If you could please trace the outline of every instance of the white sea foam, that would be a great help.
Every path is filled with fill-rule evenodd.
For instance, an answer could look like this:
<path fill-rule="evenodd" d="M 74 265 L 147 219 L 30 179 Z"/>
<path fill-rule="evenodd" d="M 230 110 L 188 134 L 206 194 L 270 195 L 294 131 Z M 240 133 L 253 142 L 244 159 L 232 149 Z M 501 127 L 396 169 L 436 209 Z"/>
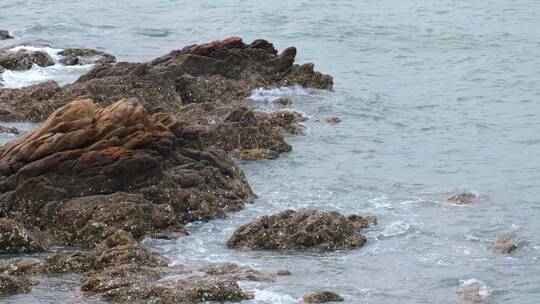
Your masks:
<path fill-rule="evenodd" d="M 260 88 L 253 90 L 253 91 L 249 98 L 255 101 L 272 101 L 278 98 L 286 96 L 302 96 L 309 95 L 311 91 L 301 86 L 297 85 L 290 87 L 283 87 L 270 89 Z"/>
<path fill-rule="evenodd" d="M 47 47 L 25 46 L 18 46 L 8 50 L 13 52 L 22 50 L 26 50 L 32 52 L 40 51 L 45 52 L 54 60 L 55 64 L 47 67 L 41 67 L 35 64 L 28 71 L 16 71 L 6 70 L 0 77 L 0 81 L 3 86 L 7 88 L 19 88 L 34 85 L 49 80 L 53 80 L 62 85 L 74 82 L 83 74 L 91 69 L 93 65 L 89 64 L 85 65 L 69 66 L 65 66 L 59 62 L 62 56 L 58 54 L 63 50 Z"/>
<path fill-rule="evenodd" d="M 299 303 L 299 301 L 288 295 L 281 294 L 266 290 L 256 290 L 254 291 L 255 299 L 254 297 L 254 302 L 258 304 L 294 304 Z"/>

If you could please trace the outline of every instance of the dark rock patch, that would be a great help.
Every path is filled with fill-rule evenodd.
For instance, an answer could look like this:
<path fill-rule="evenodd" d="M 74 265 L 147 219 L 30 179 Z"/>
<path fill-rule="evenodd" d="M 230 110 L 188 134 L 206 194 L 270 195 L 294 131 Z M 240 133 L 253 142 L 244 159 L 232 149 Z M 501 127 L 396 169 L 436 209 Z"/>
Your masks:
<path fill-rule="evenodd" d="M 29 70 L 35 63 L 39 66 L 44 67 L 54 65 L 54 61 L 47 53 L 39 51 L 31 52 L 25 50 L 13 51 L 0 51 L 0 66 L 4 68 L 4 69 L 18 71 L 25 70 Z"/>
<path fill-rule="evenodd" d="M 14 37 L 10 35 L 10 33 L 6 30 L 0 30 L 0 40 L 2 40 L 13 39 Z"/>
<path fill-rule="evenodd" d="M 328 117 L 324 120 L 329 124 L 337 124 L 342 122 L 342 119 L 338 118 L 340 117 L 333 116 L 329 116 L 331 117 Z"/>
<path fill-rule="evenodd" d="M 116 57 L 110 54 L 100 51 L 92 49 L 78 48 L 66 48 L 58 54 L 64 57 L 59 61 L 63 64 L 68 65 L 74 65 L 95 64 L 99 66 L 109 64 L 116 62 Z"/>
<path fill-rule="evenodd" d="M 8 127 L 0 125 L 0 133 L 18 134 L 21 132 L 16 128 L 14 127 Z"/>
<path fill-rule="evenodd" d="M 13 253 L 26 253 L 46 250 L 45 246 L 39 241 L 37 237 L 26 229 L 20 222 L 7 218 L 0 218 L 0 254 Z"/>

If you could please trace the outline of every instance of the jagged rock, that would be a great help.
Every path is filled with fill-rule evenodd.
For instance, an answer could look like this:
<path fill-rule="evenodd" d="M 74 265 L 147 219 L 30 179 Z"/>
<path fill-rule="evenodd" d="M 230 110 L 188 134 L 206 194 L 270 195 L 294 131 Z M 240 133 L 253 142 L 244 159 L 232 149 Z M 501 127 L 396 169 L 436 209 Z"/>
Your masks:
<path fill-rule="evenodd" d="M 495 243 L 495 248 L 498 253 L 503 254 L 507 254 L 517 249 L 518 247 L 516 240 L 517 236 L 513 233 L 507 233 L 509 234 L 504 234 L 497 237 L 497 239 Z"/>
<path fill-rule="evenodd" d="M 0 274 L 16 276 L 26 276 L 31 275 L 35 273 L 37 268 L 40 264 L 39 260 L 29 259 L 23 259 L 17 258 L 15 259 L 4 260 L 0 261 Z"/>
<path fill-rule="evenodd" d="M 44 67 L 54 65 L 54 61 L 47 53 L 39 51 L 31 52 L 24 50 L 12 51 L 6 50 L 8 51 L 0 51 L 0 66 L 8 70 L 27 70 L 31 68 L 35 64 Z"/>
<path fill-rule="evenodd" d="M 9 275 L 4 274 L 0 274 L 0 296 L 10 295 L 22 293 L 27 293 L 31 291 L 32 281 L 25 277 Z"/>
<path fill-rule="evenodd" d="M 186 136 L 176 120 L 162 113 L 150 116 L 136 100 L 120 101 L 104 109 L 87 100 L 73 102 L 58 110 L 39 128 L 0 148 L 0 192 L 0 215 L 22 220 L 28 227 L 35 227 L 49 232 L 58 244 L 92 246 L 119 229 L 125 229 L 138 238 L 155 233 L 185 232 L 181 222 L 206 219 L 223 216 L 228 212 L 237 211 L 243 208 L 245 203 L 252 201 L 254 196 L 242 173 L 224 152 L 200 144 L 199 139 Z"/>
<path fill-rule="evenodd" d="M 41 121 L 57 108 L 77 99 L 89 98 L 106 107 L 122 98 L 138 98 L 151 114 L 163 111 L 173 115 L 179 113 L 181 106 L 189 103 L 210 102 L 228 103 L 242 99 L 250 95 L 252 90 L 259 87 L 271 87 L 297 85 L 323 89 L 332 89 L 332 77 L 314 71 L 312 63 L 300 66 L 294 64 L 296 53 L 295 48 L 288 48 L 279 55 L 271 43 L 263 40 L 257 40 L 250 44 L 245 44 L 240 38 L 234 37 L 225 40 L 190 46 L 171 52 L 148 63 L 130 63 L 122 62 L 112 65 L 98 66 L 83 76 L 77 81 L 60 89 L 33 111 L 27 110 L 29 103 L 22 102 L 32 98 L 27 91 L 14 91 L 12 98 L 3 98 L 0 93 L 0 105 L 9 113 L 20 113 L 20 118 L 36 121 Z M 72 50 L 64 50 L 64 56 L 78 56 L 82 54 Z"/>
<path fill-rule="evenodd" d="M 305 295 L 302 299 L 302 303 L 319 303 L 336 302 L 340 302 L 345 301 L 343 297 L 334 292 L 328 291 L 320 291 L 316 292 L 311 292 Z"/>
<path fill-rule="evenodd" d="M 8 218 L 0 218 L 0 254 L 13 253 L 25 253 L 45 250 L 44 245 L 19 222 Z"/>
<path fill-rule="evenodd" d="M 10 35 L 10 33 L 6 30 L 0 30 L 0 40 L 13 39 L 14 37 Z"/>
<path fill-rule="evenodd" d="M 275 215 L 265 216 L 253 222 L 240 227 L 233 234 L 227 242 L 228 247 L 249 250 L 275 250 L 308 249 L 331 250 L 359 247 L 366 243 L 366 238 L 359 232 L 366 222 L 360 220 L 361 216 L 350 219 L 336 212 L 320 212 L 308 209 L 303 209 L 298 211 L 288 210 Z"/>
<path fill-rule="evenodd" d="M 78 65 L 89 64 L 104 65 L 116 62 L 116 57 L 110 54 L 100 51 L 92 49 L 78 48 L 67 48 L 60 52 L 59 55 L 64 56 L 60 61 L 62 63 L 66 65 Z"/>
<path fill-rule="evenodd" d="M 341 121 L 343 120 L 338 117 L 334 116 L 330 116 L 325 119 L 326 122 L 330 124 L 337 124 L 343 122 Z"/>
<path fill-rule="evenodd" d="M 91 266 L 95 263 L 95 259 L 94 255 L 90 253 L 80 252 L 76 252 L 69 255 L 56 254 L 50 255 L 45 258 L 35 267 L 34 271 L 41 274 L 52 275 L 64 274 L 73 273 L 83 273 L 89 270 Z"/>
<path fill-rule="evenodd" d="M 0 133 L 7 133 L 14 134 L 18 134 L 20 133 L 18 129 L 14 127 L 8 127 L 0 125 Z"/>
<path fill-rule="evenodd" d="M 253 281 L 272 282 L 274 281 L 274 277 L 270 275 L 260 272 L 249 267 L 243 266 L 233 263 L 220 263 L 216 264 L 212 264 L 199 269 L 202 272 L 208 275 L 216 276 L 216 275 L 229 277 L 238 281 Z"/>

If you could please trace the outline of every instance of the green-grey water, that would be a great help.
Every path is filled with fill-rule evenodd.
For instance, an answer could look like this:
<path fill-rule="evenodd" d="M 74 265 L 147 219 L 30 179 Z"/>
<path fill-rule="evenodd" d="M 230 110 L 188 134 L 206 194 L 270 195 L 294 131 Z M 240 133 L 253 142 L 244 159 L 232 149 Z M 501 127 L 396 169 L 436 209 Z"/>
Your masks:
<path fill-rule="evenodd" d="M 500 1 L 394 1 L 319 1 L 315 0 L 267 1 L 96 0 L 92 1 L 0 0 L 0 28 L 12 31 L 16 41 L 0 41 L 0 47 L 10 44 L 49 44 L 52 48 L 87 47 L 102 49 L 128 61 L 145 61 L 186 45 L 237 35 L 248 41 L 261 37 L 273 42 L 278 49 L 296 45 L 299 51 L 298 62 L 314 62 L 318 70 L 335 76 L 335 93 L 292 88 L 255 92 L 253 101 L 263 110 L 283 109 L 267 101 L 282 94 L 294 100 L 290 108 L 309 116 L 305 136 L 288 138 L 295 151 L 272 161 L 240 163 L 259 198 L 253 205 L 225 219 L 191 225 L 192 235 L 173 241 L 144 241 L 177 262 L 198 263 L 234 261 L 271 272 L 287 266 L 294 275 L 270 284 L 251 284 L 244 287 L 257 293 L 252 303 L 296 303 L 305 292 L 325 288 L 342 294 L 348 303 L 460 303 L 456 290 L 462 285 L 478 281 L 489 303 L 538 303 L 540 299 L 540 189 L 540 81 L 540 3 L 534 0 Z M 226 249 L 225 241 L 235 228 L 261 215 L 302 207 L 375 214 L 380 224 L 366 231 L 368 243 L 360 249 L 326 254 L 255 252 L 239 252 Z M 0 299 L 4 303 L 89 303 L 100 300 L 80 296 L 76 276 L 42 282 L 32 293 Z M 84 71 L 37 70 L 10 78 L 15 86 L 50 77 L 68 82 Z M 519 249 L 507 256 L 494 253 L 493 242 L 499 234 L 513 232 L 519 237 Z M 487 201 L 465 206 L 450 204 L 446 198 L 462 189 L 490 196 Z M 322 121 L 331 114 L 343 118 L 343 124 L 329 125 Z"/>

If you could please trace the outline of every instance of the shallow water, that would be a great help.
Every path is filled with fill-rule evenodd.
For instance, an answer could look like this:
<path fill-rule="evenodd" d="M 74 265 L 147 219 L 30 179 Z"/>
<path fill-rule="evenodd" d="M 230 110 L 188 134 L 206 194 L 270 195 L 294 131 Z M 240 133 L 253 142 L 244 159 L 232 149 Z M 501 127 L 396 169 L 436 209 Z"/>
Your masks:
<path fill-rule="evenodd" d="M 145 241 L 176 261 L 198 263 L 233 261 L 271 271 L 286 267 L 294 274 L 271 284 L 246 285 L 247 289 L 257 290 L 255 303 L 293 303 L 306 292 L 318 289 L 331 289 L 343 295 L 349 303 L 459 303 L 458 288 L 479 281 L 490 303 L 538 303 L 540 291 L 540 162 L 536 157 L 540 152 L 540 57 L 537 52 L 540 46 L 540 5 L 532 0 L 475 2 L 471 1 L 426 1 L 420 4 L 409 1 L 288 1 L 277 5 L 268 1 L 152 1 L 81 1 L 61 2 L 0 0 L 0 28 L 9 29 L 17 39 L 8 43 L 49 43 L 53 48 L 88 47 L 104 49 L 124 60 L 147 60 L 186 45 L 238 34 L 248 41 L 264 37 L 280 48 L 298 46 L 300 62 L 315 62 L 318 69 L 335 77 L 335 93 L 295 89 L 254 93 L 258 106 L 265 110 L 288 108 L 298 110 L 312 119 L 305 123 L 306 135 L 289 139 L 295 150 L 273 161 L 240 163 L 259 198 L 254 204 L 226 219 L 190 225 L 193 235 L 173 241 Z M 302 207 L 375 214 L 379 219 L 379 225 L 366 231 L 368 242 L 362 249 L 327 254 L 256 252 L 239 252 L 226 249 L 225 241 L 235 228 L 262 215 Z M 37 288 L 33 294 L 1 299 L 8 303 L 57 303 L 59 298 L 68 297 L 61 302 L 80 303 L 74 278 L 67 277 L 63 288 Z M 519 250 L 507 256 L 495 255 L 492 246 L 498 234 L 515 231 L 520 238 Z M 445 200 L 458 190 L 472 190 L 489 196 L 488 201 L 466 206 L 452 205 Z M 284 93 L 294 101 L 290 107 L 278 107 L 265 100 Z M 344 123 L 330 126 L 322 121 L 332 114 L 344 119 Z"/>

